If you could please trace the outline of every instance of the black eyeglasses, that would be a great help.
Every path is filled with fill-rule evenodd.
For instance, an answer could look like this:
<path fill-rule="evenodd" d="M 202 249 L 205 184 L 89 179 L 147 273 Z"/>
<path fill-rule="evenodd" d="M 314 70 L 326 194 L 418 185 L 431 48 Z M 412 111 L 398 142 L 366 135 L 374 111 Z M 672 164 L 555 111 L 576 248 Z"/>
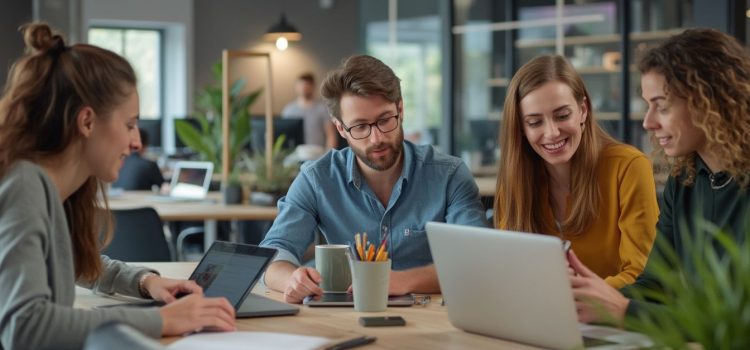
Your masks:
<path fill-rule="evenodd" d="M 396 115 L 379 119 L 372 123 L 367 123 L 359 124 L 349 127 L 348 127 L 341 121 L 343 128 L 355 139 L 363 139 L 368 138 L 371 134 L 373 126 L 377 127 L 382 133 L 387 133 L 396 129 L 399 125 L 400 114 L 396 114 Z"/>

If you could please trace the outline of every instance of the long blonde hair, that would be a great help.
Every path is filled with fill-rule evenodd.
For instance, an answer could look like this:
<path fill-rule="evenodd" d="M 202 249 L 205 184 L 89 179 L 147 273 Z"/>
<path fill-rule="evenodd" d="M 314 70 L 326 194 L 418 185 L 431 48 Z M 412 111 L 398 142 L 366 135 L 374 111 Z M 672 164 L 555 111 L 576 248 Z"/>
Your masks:
<path fill-rule="evenodd" d="M 689 29 L 670 38 L 659 46 L 647 52 L 639 63 L 639 69 L 642 74 L 653 72 L 664 75 L 665 79 L 664 90 L 668 101 L 672 95 L 686 100 L 687 108 L 691 122 L 705 133 L 709 150 L 714 154 L 721 167 L 734 177 L 741 187 L 746 189 L 750 183 L 750 90 L 750 54 L 735 38 L 713 29 Z M 695 162 L 696 152 L 682 156 L 675 157 L 671 172 L 673 176 L 684 174 L 683 185 L 692 185 L 696 176 Z M 663 148 L 653 141 L 655 149 L 663 153 Z"/>
<path fill-rule="evenodd" d="M 617 142 L 602 129 L 594 119 L 589 95 L 580 76 L 562 56 L 551 55 L 536 57 L 521 67 L 511 80 L 505 100 L 500 138 L 501 150 L 494 207 L 494 225 L 498 228 L 524 232 L 551 233 L 557 231 L 553 223 L 545 221 L 543 208 L 549 206 L 548 192 L 550 181 L 543 159 L 532 149 L 524 134 L 521 114 L 520 101 L 528 94 L 546 83 L 558 81 L 570 87 L 577 104 L 586 104 L 588 115 L 584 122 L 581 142 L 571 161 L 571 192 L 573 196 L 569 216 L 561 223 L 563 233 L 578 234 L 584 231 L 596 215 L 601 200 L 596 175 L 596 169 L 600 152 L 605 146 Z"/>
<path fill-rule="evenodd" d="M 31 23 L 21 27 L 26 45 L 26 54 L 17 60 L 12 66 L 0 104 L 0 176 L 4 175 L 15 162 L 23 159 L 32 161 L 56 156 L 64 152 L 80 135 L 75 122 L 79 111 L 88 105 L 102 118 L 107 118 L 114 107 L 123 102 L 136 85 L 135 73 L 127 61 L 114 53 L 91 45 L 81 44 L 66 46 L 62 37 L 54 33 L 46 23 Z M 100 250 L 111 238 L 111 217 L 105 197 L 103 205 L 97 200 L 97 191 L 103 187 L 101 181 L 92 176 L 63 203 L 71 236 L 76 278 L 92 281 L 99 277 L 103 269 L 100 258 Z"/>

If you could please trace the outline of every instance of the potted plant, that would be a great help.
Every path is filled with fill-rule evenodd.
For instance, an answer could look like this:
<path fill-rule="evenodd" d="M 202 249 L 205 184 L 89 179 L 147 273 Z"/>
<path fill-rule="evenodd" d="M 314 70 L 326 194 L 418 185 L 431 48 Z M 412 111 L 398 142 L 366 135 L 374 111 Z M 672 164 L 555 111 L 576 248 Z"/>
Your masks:
<path fill-rule="evenodd" d="M 272 150 L 272 174 L 270 178 L 268 175 L 265 154 L 262 152 L 256 152 L 251 156 L 243 155 L 242 158 L 246 169 L 251 172 L 254 176 L 251 186 L 250 202 L 254 204 L 263 205 L 274 205 L 281 196 L 285 195 L 294 178 L 297 174 L 299 170 L 299 163 L 295 161 L 289 162 L 284 161 L 292 153 L 292 149 L 282 149 L 285 139 L 283 134 L 275 140 Z"/>
<path fill-rule="evenodd" d="M 222 188 L 223 200 L 225 204 L 238 204 L 242 203 L 243 198 L 242 187 L 242 183 L 240 180 L 240 175 L 238 170 L 237 172 L 238 167 L 235 167 L 235 170 L 232 171 L 228 178 L 227 183 L 222 184 Z"/>
<path fill-rule="evenodd" d="M 646 313 L 625 320 L 627 326 L 648 336 L 652 339 L 656 348 L 683 349 L 695 349 L 698 344 L 704 349 L 750 349 L 750 238 L 740 242 L 705 220 L 698 220 L 693 227 L 694 235 L 683 235 L 679 240 L 691 253 L 687 256 L 679 257 L 670 246 L 658 239 L 656 248 L 662 254 L 651 254 L 652 273 L 662 284 L 663 290 L 644 292 L 634 298 L 659 301 L 663 306 L 659 313 Z"/>
<path fill-rule="evenodd" d="M 185 120 L 175 120 L 175 126 L 177 134 L 183 143 L 198 153 L 202 160 L 214 162 L 214 172 L 219 172 L 222 168 L 222 158 L 221 154 L 222 148 L 222 92 L 220 84 L 222 69 L 222 65 L 220 61 L 211 68 L 215 82 L 203 88 L 197 97 L 196 103 L 197 107 L 193 117 L 198 121 L 200 126 L 196 127 Z M 229 150 L 231 163 L 235 163 L 238 156 L 249 142 L 251 130 L 249 120 L 249 109 L 262 92 L 262 87 L 248 94 L 241 93 L 246 83 L 244 79 L 239 79 L 232 84 L 230 91 L 230 100 L 231 110 Z"/>

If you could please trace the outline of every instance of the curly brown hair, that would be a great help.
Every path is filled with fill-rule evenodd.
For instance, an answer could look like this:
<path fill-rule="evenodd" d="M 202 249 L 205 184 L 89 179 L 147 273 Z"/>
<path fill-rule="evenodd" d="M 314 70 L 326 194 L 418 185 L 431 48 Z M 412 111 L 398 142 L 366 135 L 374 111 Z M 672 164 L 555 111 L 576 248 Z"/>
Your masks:
<path fill-rule="evenodd" d="M 687 30 L 670 38 L 644 55 L 638 64 L 641 74 L 652 72 L 664 75 L 665 81 L 664 90 L 668 100 L 672 95 L 685 100 L 691 122 L 705 133 L 708 150 L 715 154 L 720 166 L 736 179 L 741 188 L 746 189 L 750 181 L 750 88 L 750 55 L 736 39 L 717 30 L 700 28 Z M 690 154 L 674 158 L 671 172 L 673 176 L 685 175 L 683 184 L 687 186 L 694 184 L 696 174 L 695 163 L 695 151 Z M 663 149 L 655 143 L 655 147 L 663 153 Z"/>

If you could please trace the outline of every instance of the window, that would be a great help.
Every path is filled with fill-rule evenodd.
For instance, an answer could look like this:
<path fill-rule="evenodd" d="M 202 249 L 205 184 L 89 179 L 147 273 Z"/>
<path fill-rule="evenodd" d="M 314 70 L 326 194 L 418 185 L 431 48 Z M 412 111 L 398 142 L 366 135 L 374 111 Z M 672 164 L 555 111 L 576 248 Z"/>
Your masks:
<path fill-rule="evenodd" d="M 444 10 L 440 5 L 441 1 L 435 0 L 415 2 L 410 1 L 360 0 L 365 52 L 381 60 L 390 67 L 400 79 L 404 106 L 403 128 L 406 139 L 419 144 L 432 144 L 436 146 L 447 146 L 447 140 L 442 139 L 441 130 L 444 120 L 443 94 L 445 87 L 443 82 L 442 71 L 446 59 L 443 58 L 443 40 L 441 28 L 441 16 Z"/>
<path fill-rule="evenodd" d="M 162 31 L 150 29 L 115 28 L 93 27 L 89 29 L 88 36 L 89 43 L 112 51 L 126 58 L 134 68 L 138 80 L 137 84 L 140 100 L 140 117 L 144 119 L 160 119 L 163 113 L 162 100 Z"/>

